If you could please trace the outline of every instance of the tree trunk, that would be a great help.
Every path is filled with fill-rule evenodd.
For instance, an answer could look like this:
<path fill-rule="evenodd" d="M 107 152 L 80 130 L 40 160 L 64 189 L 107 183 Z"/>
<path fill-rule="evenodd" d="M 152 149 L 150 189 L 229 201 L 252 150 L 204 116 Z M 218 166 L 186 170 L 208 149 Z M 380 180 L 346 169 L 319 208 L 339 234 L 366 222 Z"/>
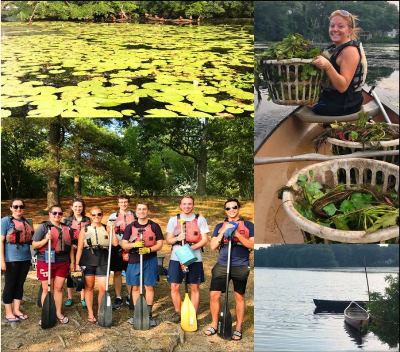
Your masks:
<path fill-rule="evenodd" d="M 77 198 L 81 197 L 82 194 L 81 193 L 82 186 L 81 182 L 81 178 L 79 174 L 78 174 L 74 176 L 74 197 L 78 197 Z"/>
<path fill-rule="evenodd" d="M 75 159 L 77 167 L 75 171 L 74 180 L 74 197 L 81 197 L 82 189 L 81 169 L 81 166 L 82 158 L 80 145 L 79 144 L 74 147 L 76 148 Z"/>
<path fill-rule="evenodd" d="M 208 154 L 207 153 L 208 131 L 208 121 L 206 118 L 205 120 L 201 134 L 202 136 L 200 143 L 199 157 L 197 160 L 197 194 L 201 196 L 206 195 L 206 187 L 207 165 L 207 158 Z"/>
<path fill-rule="evenodd" d="M 47 186 L 47 211 L 52 205 L 60 203 L 59 191 L 60 171 L 60 150 L 64 135 L 64 130 L 60 122 L 60 119 L 55 119 L 50 123 L 49 130 L 49 148 L 48 146 L 50 165 L 49 163 Z"/>

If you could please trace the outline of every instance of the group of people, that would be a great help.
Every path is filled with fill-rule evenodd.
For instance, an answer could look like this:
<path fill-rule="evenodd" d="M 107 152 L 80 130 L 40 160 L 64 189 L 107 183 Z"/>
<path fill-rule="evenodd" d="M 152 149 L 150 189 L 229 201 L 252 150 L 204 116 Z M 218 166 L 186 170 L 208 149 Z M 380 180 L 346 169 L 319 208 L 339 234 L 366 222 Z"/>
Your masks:
<path fill-rule="evenodd" d="M 81 292 L 81 303 L 88 313 L 88 321 L 93 323 L 97 321 L 93 306 L 95 282 L 98 289 L 98 309 L 105 293 L 108 268 L 109 247 L 111 250 L 111 258 L 109 270 L 113 272 L 113 280 L 115 295 L 113 309 L 120 309 L 124 303 L 122 297 L 122 274 L 125 270 L 128 293 L 125 303 L 133 308 L 140 291 L 140 255 L 143 259 L 143 283 L 145 290 L 145 297 L 149 310 L 150 326 L 156 326 L 157 322 L 152 316 L 152 310 L 155 294 L 155 287 L 159 278 L 157 253 L 164 245 L 164 236 L 160 226 L 149 218 L 149 205 L 143 202 L 138 202 L 134 211 L 129 209 L 129 196 L 118 196 L 118 210 L 110 215 L 106 224 L 103 223 L 104 213 L 98 205 L 91 208 L 86 216 L 85 202 L 81 199 L 73 199 L 70 216 L 64 217 L 64 212 L 60 205 L 54 205 L 49 210 L 49 218 L 38 226 L 35 231 L 32 224 L 24 217 L 25 203 L 20 199 L 12 200 L 10 207 L 11 215 L 1 218 L 1 268 L 5 275 L 3 298 L 5 309 L 5 318 L 9 323 L 28 319 L 27 315 L 21 311 L 23 288 L 31 263 L 31 254 L 30 245 L 36 251 L 37 261 L 37 276 L 42 286 L 42 305 L 48 291 L 48 260 L 51 260 L 51 289 L 53 293 L 58 321 L 62 324 L 68 323 L 69 319 L 63 312 L 63 288 L 66 280 L 68 296 L 64 303 L 66 307 L 73 305 L 73 281 L 71 273 L 81 272 L 84 279 L 84 288 Z M 221 293 L 225 292 L 228 254 L 227 242 L 232 241 L 230 278 L 233 283 L 236 306 L 236 327 L 232 336 L 233 340 L 241 340 L 245 308 L 245 293 L 249 271 L 249 252 L 254 246 L 254 224 L 239 217 L 241 203 L 236 199 L 229 199 L 224 203 L 225 219 L 215 227 L 210 241 L 208 235 L 210 231 L 206 219 L 201 215 L 194 213 L 194 197 L 185 195 L 179 202 L 180 212 L 169 219 L 166 230 L 165 242 L 172 247 L 167 278 L 171 288 L 171 297 L 175 312 L 170 321 L 179 322 L 181 314 L 181 302 L 180 287 L 185 277 L 190 288 L 190 298 L 197 312 L 200 302 L 200 284 L 205 281 L 202 254 L 203 249 L 209 241 L 211 250 L 219 250 L 218 260 L 212 270 L 210 289 L 210 309 L 212 320 L 210 325 L 204 332 L 208 337 L 217 333 L 217 327 Z M 188 244 L 195 256 L 195 261 L 187 265 L 181 263 L 177 255 L 178 248 Z M 236 228 L 233 234 L 228 229 Z M 132 318 L 127 321 L 133 325 Z"/>

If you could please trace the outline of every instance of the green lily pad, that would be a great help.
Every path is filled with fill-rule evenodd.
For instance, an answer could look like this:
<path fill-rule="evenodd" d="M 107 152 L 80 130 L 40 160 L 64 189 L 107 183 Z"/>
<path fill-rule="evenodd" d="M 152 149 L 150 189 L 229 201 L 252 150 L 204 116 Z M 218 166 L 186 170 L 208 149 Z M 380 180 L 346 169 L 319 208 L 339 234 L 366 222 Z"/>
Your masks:
<path fill-rule="evenodd" d="M 232 107 L 228 107 L 227 106 L 226 111 L 233 114 L 241 114 L 245 111 L 243 109 L 239 108 Z"/>
<path fill-rule="evenodd" d="M 172 111 L 163 109 L 149 109 L 151 110 L 147 110 L 146 113 L 145 117 L 179 117 L 177 116 L 179 115 Z"/>
<path fill-rule="evenodd" d="M 221 112 L 225 110 L 225 106 L 219 103 L 215 102 L 195 102 L 193 105 L 195 109 L 205 112 L 210 113 L 217 113 Z"/>
<path fill-rule="evenodd" d="M 127 110 L 122 110 L 121 113 L 125 116 L 135 116 L 136 114 L 136 112 L 135 111 L 130 109 L 125 109 Z"/>
<path fill-rule="evenodd" d="M 0 111 L 0 116 L 1 118 L 5 118 L 11 116 L 11 112 L 10 110 L 2 109 Z"/>

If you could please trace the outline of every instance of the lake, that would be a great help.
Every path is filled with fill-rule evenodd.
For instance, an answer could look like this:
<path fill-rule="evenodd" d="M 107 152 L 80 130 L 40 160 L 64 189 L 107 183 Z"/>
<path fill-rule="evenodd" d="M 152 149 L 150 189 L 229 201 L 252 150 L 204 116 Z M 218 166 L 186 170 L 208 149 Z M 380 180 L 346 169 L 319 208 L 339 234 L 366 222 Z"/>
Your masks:
<path fill-rule="evenodd" d="M 364 47 L 366 53 L 368 64 L 368 71 L 366 84 L 366 88 L 376 85 L 375 90 L 382 102 L 387 105 L 399 114 L 399 45 L 391 44 L 365 44 Z M 256 97 L 255 106 L 257 106 L 255 114 L 255 150 L 259 147 L 266 135 L 270 134 L 274 126 L 296 108 L 295 106 L 284 106 L 275 104 L 271 101 L 267 101 L 267 89 L 261 88 L 262 98 L 260 102 Z M 270 43 L 263 42 L 255 43 L 255 52 L 258 56 Z M 322 48 L 327 46 L 327 44 L 317 44 Z"/>
<path fill-rule="evenodd" d="M 255 290 L 254 294 L 255 304 L 255 351 L 355 351 L 359 350 L 372 351 L 391 351 L 388 345 L 383 343 L 370 331 L 361 340 L 346 329 L 343 314 L 314 314 L 313 298 L 345 300 L 353 299 L 362 300 L 368 300 L 367 287 L 363 268 L 354 268 L 335 270 L 272 269 L 255 267 Z M 376 268 L 368 268 L 369 290 L 383 292 L 385 287 L 384 278 L 387 272 L 396 272 L 397 268 L 384 268 L 380 270 Z"/>
<path fill-rule="evenodd" d="M 248 117 L 253 115 L 253 65 L 253 25 L 216 25 L 184 26 L 124 23 L 114 24 L 102 23 L 37 22 L 32 25 L 25 23 L 2 23 L 2 79 L 2 117 L 57 117 L 125 117 L 139 116 L 154 117 L 197 117 L 228 116 Z"/>

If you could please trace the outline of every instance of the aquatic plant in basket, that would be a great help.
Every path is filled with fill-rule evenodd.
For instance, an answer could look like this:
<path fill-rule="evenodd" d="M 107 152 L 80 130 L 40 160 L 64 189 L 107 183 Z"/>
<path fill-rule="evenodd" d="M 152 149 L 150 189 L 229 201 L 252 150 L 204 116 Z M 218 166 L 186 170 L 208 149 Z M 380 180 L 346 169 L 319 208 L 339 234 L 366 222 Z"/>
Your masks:
<path fill-rule="evenodd" d="M 347 186 L 343 184 L 339 184 L 335 187 L 331 188 L 315 180 L 312 171 L 307 174 L 299 175 L 297 182 L 298 189 L 284 187 L 280 190 L 289 190 L 295 193 L 296 199 L 294 206 L 299 213 L 309 220 L 324 226 L 330 227 L 335 229 L 353 231 L 365 231 L 369 233 L 385 228 L 398 225 L 399 219 L 399 196 L 394 190 L 383 192 L 381 187 L 368 185 L 357 185 Z"/>
<path fill-rule="evenodd" d="M 280 42 L 275 43 L 261 54 L 261 64 L 263 71 L 263 77 L 267 82 L 272 100 L 277 103 L 290 105 L 301 104 L 305 105 L 314 103 L 317 99 L 319 95 L 319 87 L 323 72 L 311 64 L 312 60 L 321 53 L 320 49 L 316 47 L 309 41 L 305 39 L 299 34 L 290 34 Z"/>

